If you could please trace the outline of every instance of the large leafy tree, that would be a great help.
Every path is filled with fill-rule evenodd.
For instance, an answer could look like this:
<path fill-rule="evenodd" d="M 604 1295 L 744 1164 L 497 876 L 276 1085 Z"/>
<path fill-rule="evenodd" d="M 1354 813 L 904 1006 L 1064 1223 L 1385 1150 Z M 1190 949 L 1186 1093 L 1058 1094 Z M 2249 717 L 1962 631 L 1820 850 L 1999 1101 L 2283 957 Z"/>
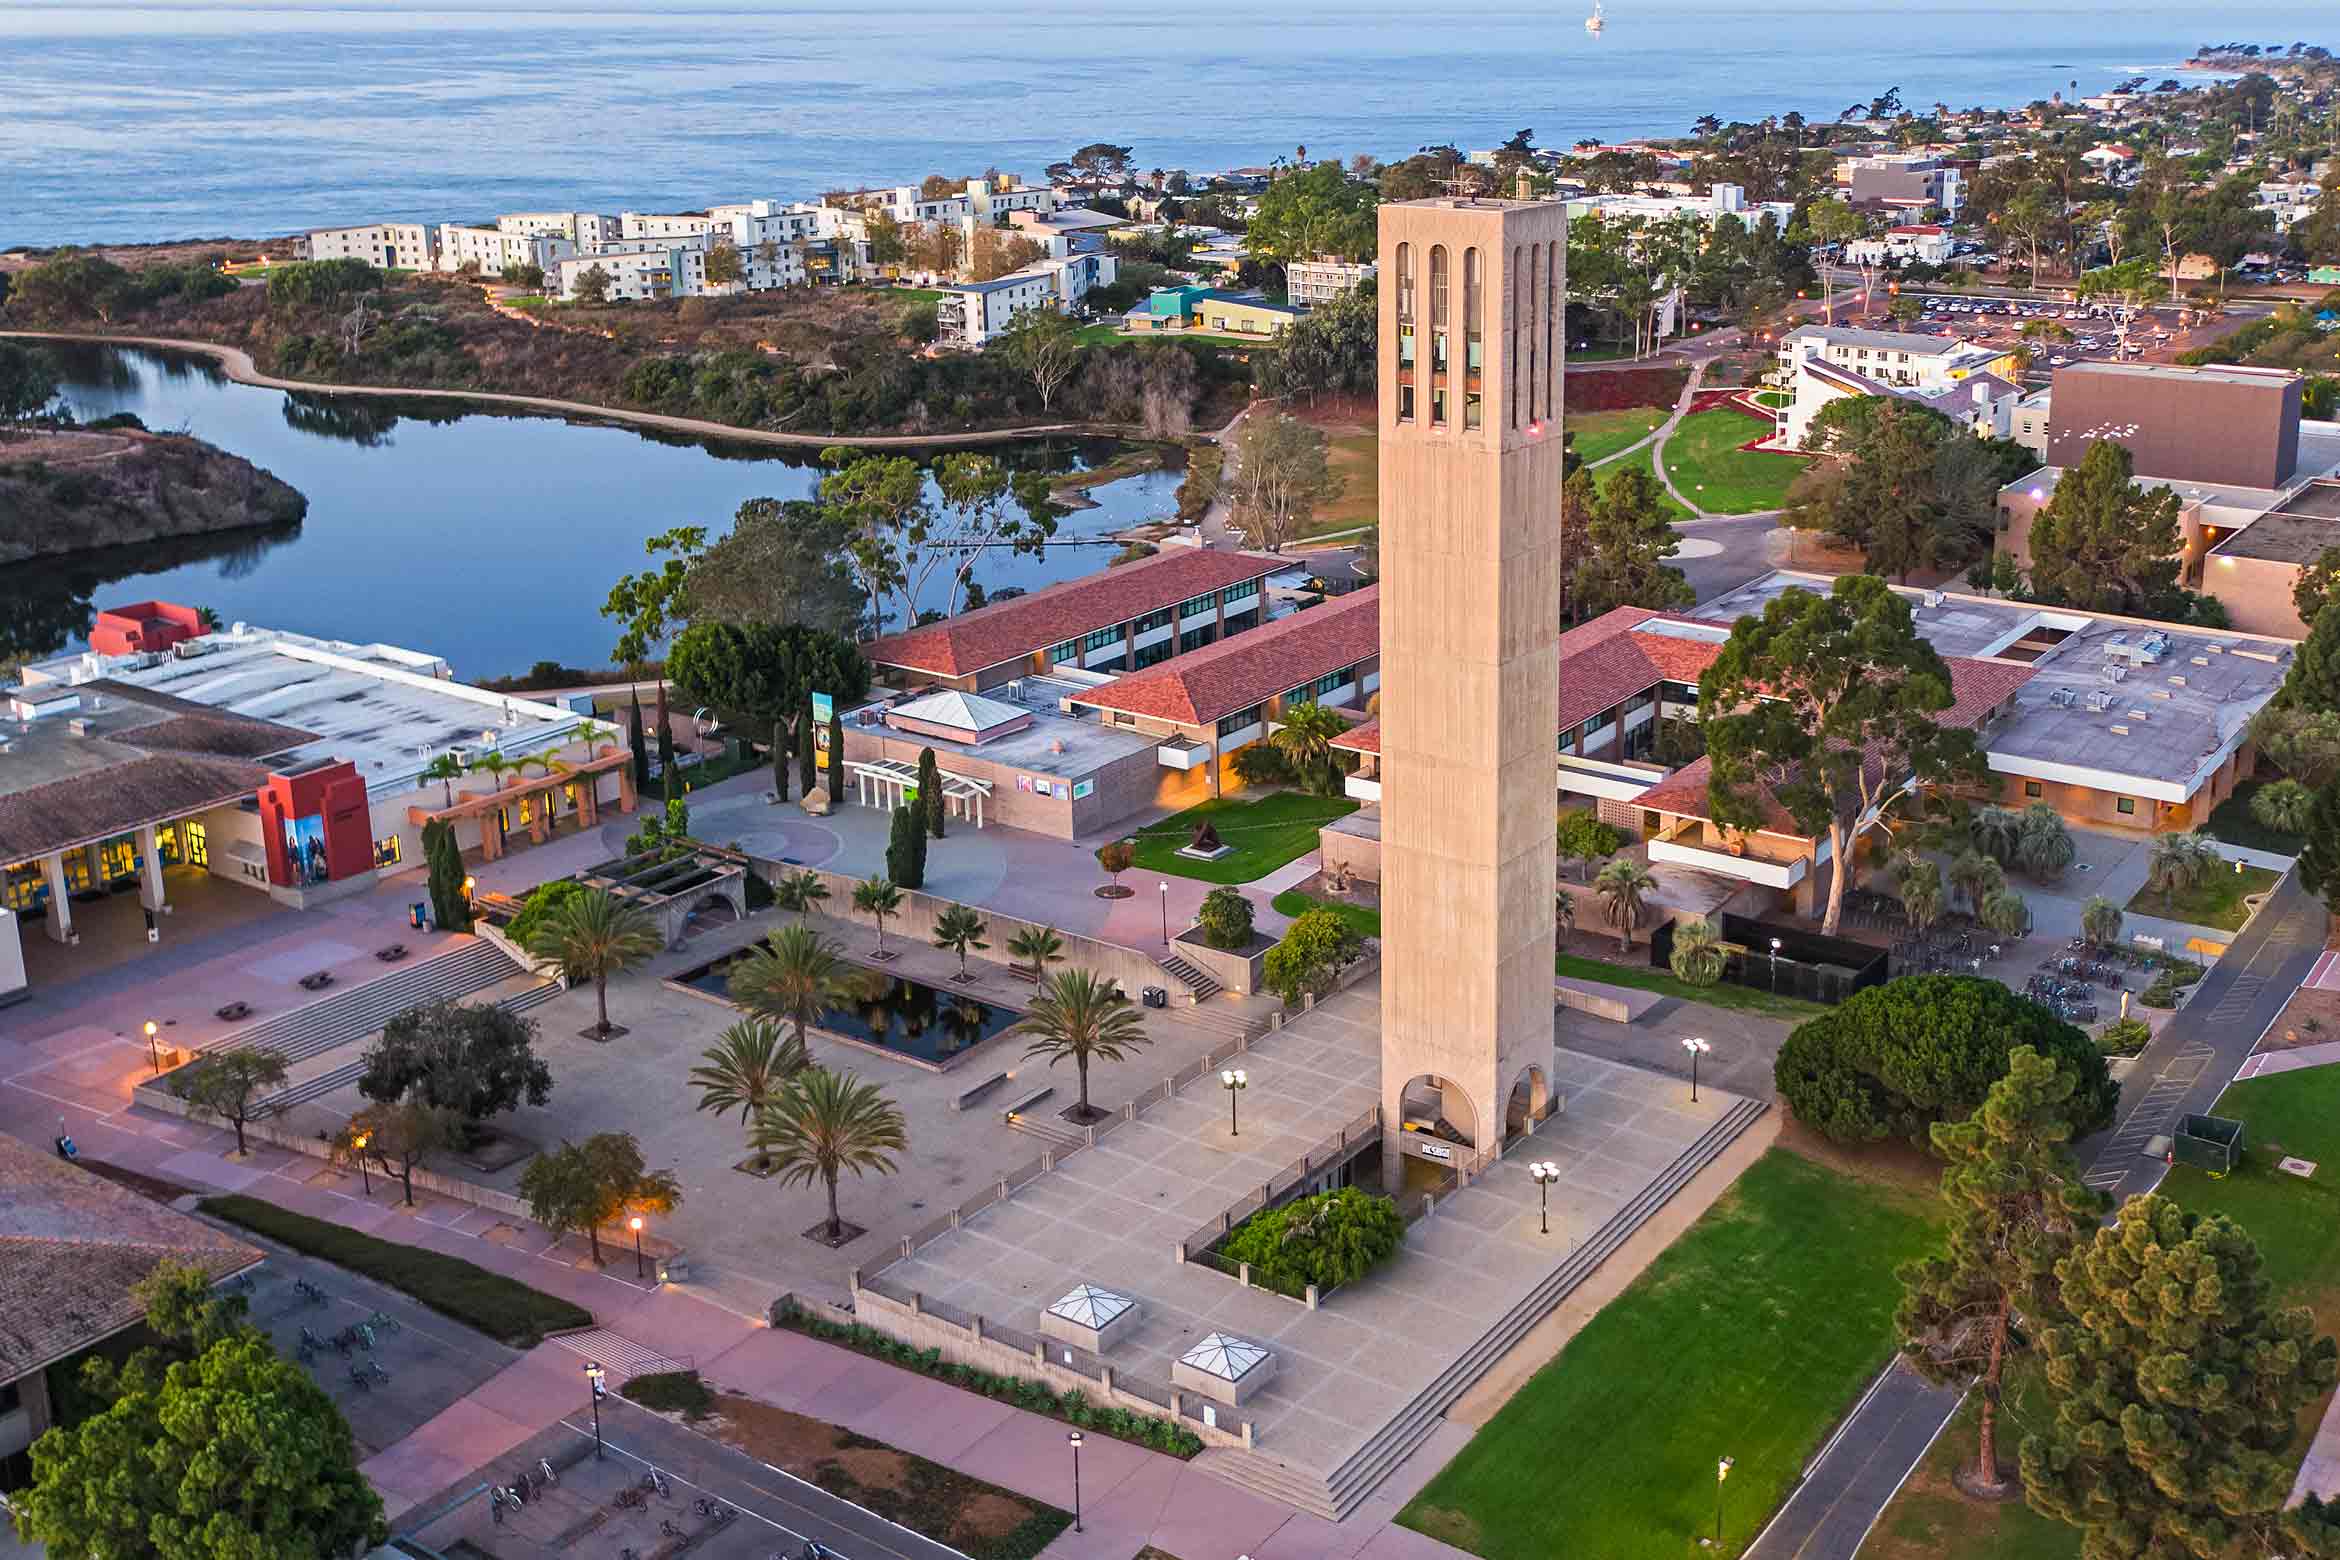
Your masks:
<path fill-rule="evenodd" d="M 541 1108 L 547 1101 L 552 1083 L 550 1067 L 533 1052 L 534 1022 L 494 1004 L 444 1001 L 412 1008 L 392 1018 L 366 1053 L 358 1090 L 366 1098 L 383 1104 L 411 1097 L 474 1124 L 527 1103 Z"/>
<path fill-rule="evenodd" d="M 1981 779 L 1985 766 L 1971 731 L 1940 723 L 1954 702 L 1948 668 L 1931 645 L 1916 633 L 1909 604 L 1872 575 L 1840 577 L 1826 596 L 1794 588 L 1771 600 L 1760 617 L 1743 617 L 1701 680 L 1702 724 L 1712 765 L 1708 796 L 1714 818 L 1729 826 L 1751 829 L 1767 825 L 1766 793 L 1806 833 L 1827 838 L 1833 861 L 1822 931 L 1834 936 L 1840 921 L 1850 853 L 1856 841 L 1910 786 L 1936 787 Z"/>
<path fill-rule="evenodd" d="M 849 559 L 854 533 L 847 517 L 824 505 L 808 501 L 758 497 L 740 503 L 730 531 L 688 561 L 682 591 L 683 612 L 691 623 L 781 624 L 837 635 L 849 635 L 861 620 L 866 604 Z"/>
<path fill-rule="evenodd" d="M 2055 1274 L 2058 1264 L 2078 1242 L 2100 1199 L 2085 1186 L 2070 1150 L 2072 1101 L 2081 1091 L 2080 1078 L 2028 1045 L 2009 1053 L 2007 1074 L 1992 1085 L 1980 1108 L 1963 1121 L 1936 1121 L 1929 1130 L 1935 1153 L 1946 1162 L 1939 1190 L 1951 1213 L 1939 1248 L 1899 1270 L 1904 1293 L 1897 1320 L 1905 1354 L 1920 1374 L 1937 1383 L 1978 1382 L 1980 1409 L 1978 1457 L 1965 1482 L 1979 1492 L 1999 1492 L 2009 1484 L 1998 1462 L 1996 1434 L 2001 1384 L 2009 1357 L 2026 1349 L 2040 1326 L 2063 1315 Z"/>
<path fill-rule="evenodd" d="M 906 1123 L 900 1110 L 876 1085 L 816 1066 L 797 1076 L 758 1117 L 750 1138 L 757 1153 L 774 1166 L 774 1176 L 784 1185 L 823 1183 L 827 1198 L 826 1238 L 833 1244 L 842 1242 L 845 1232 L 838 1205 L 837 1189 L 840 1173 L 891 1174 L 896 1167 L 895 1155 L 908 1149 Z"/>
<path fill-rule="evenodd" d="M 1083 351 L 1079 328 L 1068 316 L 1053 307 L 1042 306 L 1020 309 L 989 349 L 1032 384 L 1045 414 L 1051 407 L 1056 395 L 1074 374 Z"/>
<path fill-rule="evenodd" d="M 1019 1026 L 1030 1038 L 1025 1055 L 1046 1060 L 1050 1066 L 1067 1059 L 1074 1064 L 1078 1081 L 1078 1099 L 1071 1116 L 1082 1124 L 1102 1117 L 1104 1113 L 1091 1107 L 1088 1096 L 1089 1069 L 1093 1060 L 1122 1061 L 1131 1052 L 1150 1044 L 1140 1012 L 1113 979 L 1077 967 L 1043 978 L 1038 995 Z"/>
<path fill-rule="evenodd" d="M 1321 395 L 1363 394 L 1374 388 L 1377 363 L 1378 308 L 1375 281 L 1370 278 L 1313 310 L 1280 335 L 1275 353 L 1261 354 L 1255 369 L 1262 393 L 1284 399 L 1304 397 L 1313 403 Z"/>
<path fill-rule="evenodd" d="M 1350 730 L 1348 723 L 1335 711 L 1312 700 L 1285 708 L 1278 728 L 1269 741 L 1288 761 L 1294 774 L 1307 789 L 1323 796 L 1339 792 L 1343 773 L 1333 741 Z"/>
<path fill-rule="evenodd" d="M 17 423 L 32 418 L 49 406 L 56 396 L 58 384 L 53 364 L 46 354 L 13 342 L 0 341 L 0 424 Z"/>
<path fill-rule="evenodd" d="M 1219 1253 L 1225 1261 L 1250 1265 L 1254 1280 L 1288 1293 L 1299 1294 L 1312 1285 L 1323 1291 L 1356 1281 L 1395 1254 L 1404 1241 L 1405 1221 L 1393 1200 L 1350 1186 L 1302 1198 L 1253 1215 L 1229 1237 Z"/>
<path fill-rule="evenodd" d="M 638 1142 L 630 1133 L 614 1132 L 594 1135 L 581 1144 L 564 1140 L 559 1150 L 538 1155 L 522 1173 L 518 1189 L 537 1221 L 556 1233 L 586 1232 L 593 1262 L 603 1261 L 598 1230 L 628 1213 L 666 1213 L 681 1203 L 681 1184 L 671 1172 L 648 1170 Z"/>
<path fill-rule="evenodd" d="M 2076 1135 L 2086 1135 L 2111 1123 L 2119 1093 L 2088 1035 L 1996 981 L 1968 976 L 1906 976 L 1863 991 L 1791 1032 L 1775 1063 L 1775 1085 L 1800 1121 L 1836 1141 L 1858 1142 L 1898 1137 L 1924 1142 L 1934 1122 L 1964 1119 L 1983 1103 L 1992 1085 L 2008 1073 L 2012 1052 L 2026 1045 L 2072 1073 L 2076 1085 L 2067 1105 Z"/>
<path fill-rule="evenodd" d="M 2041 1328 L 2038 1343 L 2055 1409 L 2052 1422 L 2022 1439 L 2021 1460 L 2025 1491 L 2033 1508 L 2084 1530 L 2083 1553 L 2091 1560 L 2159 1560 L 2163 1557 L 2340 1553 L 2340 1535 L 2319 1503 L 2289 1515 L 2283 1509 L 2299 1464 L 2299 1415 L 2340 1377 L 2340 1348 L 2317 1332 L 2308 1308 L 2276 1306 L 2259 1249 L 2246 1232 L 2223 1214 L 2197 1215 L 2158 1195 L 2131 1198 L 2116 1219 L 2058 1266 L 2063 1318 Z"/>
<path fill-rule="evenodd" d="M 937 572 L 947 570 L 943 600 L 932 609 L 946 615 L 956 610 L 974 561 L 987 551 L 1037 556 L 1054 533 L 1063 509 L 1051 499 L 1045 473 L 1014 470 L 992 457 L 958 452 L 940 457 L 929 471 L 906 456 L 859 455 L 833 447 L 823 457 L 838 468 L 821 480 L 820 499 L 850 523 L 852 538 L 847 552 L 874 611 L 890 597 L 904 624 L 921 622 Z"/>
<path fill-rule="evenodd" d="M 2313 624 L 2325 606 L 2333 599 L 2335 587 L 2340 585 L 2340 545 L 2323 549 L 2314 560 L 2302 568 L 2294 583 L 2293 594 L 2295 609 L 2303 624 Z"/>
<path fill-rule="evenodd" d="M 1254 260 L 1278 267 L 1324 254 L 1353 261 L 1372 257 L 1377 240 L 1376 211 L 1379 196 L 1373 183 L 1351 179 L 1338 163 L 1323 161 L 1276 180 L 1260 197 L 1245 236 L 1246 253 Z"/>
<path fill-rule="evenodd" d="M 2340 902 L 2340 778 L 2326 783 L 2316 791 L 2308 813 L 2304 844 L 2298 863 L 2301 883 L 2330 905 Z"/>
<path fill-rule="evenodd" d="M 456 1112 L 429 1104 L 416 1096 L 368 1105 L 356 1113 L 333 1144 L 333 1159 L 344 1164 L 369 1161 L 400 1180 L 405 1205 L 414 1205 L 412 1176 L 433 1155 L 454 1143 L 464 1124 Z"/>
<path fill-rule="evenodd" d="M 1820 529 L 1863 551 L 1866 572 L 1905 579 L 1913 571 L 1952 567 L 1970 561 L 1988 546 L 2002 468 L 1988 448 L 1940 414 L 1886 397 L 1847 397 L 1831 404 L 1807 436 L 1807 448 L 1830 447 L 1839 453 L 1795 484 L 1788 523 L 1804 529 Z M 1838 421 L 1822 426 L 1839 407 L 1848 409 Z"/>
<path fill-rule="evenodd" d="M 1251 546 L 1276 553 L 1304 532 L 1317 507 L 1340 495 L 1343 480 L 1329 468 L 1327 436 L 1314 426 L 1280 412 L 1261 411 L 1247 418 L 1237 440 L 1235 473 L 1229 494 L 1233 520 Z"/>
<path fill-rule="evenodd" d="M 717 620 L 694 623 L 676 636 L 667 659 L 667 675 L 685 698 L 711 706 L 732 720 L 761 729 L 788 726 L 792 751 L 812 744 L 810 696 L 816 692 L 830 695 L 841 706 L 861 698 L 870 686 L 870 668 L 851 640 L 840 634 L 795 623 L 778 626 Z"/>
<path fill-rule="evenodd" d="M 2165 602 L 2176 588 L 2180 566 L 2179 495 L 2169 487 L 2147 489 L 2134 481 L 2134 459 L 2126 448 L 2109 439 L 2092 443 L 2078 463 L 2062 474 L 2052 495 L 2035 518 L 2030 535 L 2033 589 L 2043 599 L 2098 610 L 2133 612 Z"/>
<path fill-rule="evenodd" d="M 1680 550 L 1657 480 L 1647 471 L 1628 465 L 1601 482 L 1584 521 L 1581 546 L 1574 560 L 1569 589 L 1569 607 L 1578 618 L 1594 618 L 1616 607 L 1628 605 L 1654 609 L 1687 607 L 1696 597 L 1682 571 L 1665 562 Z"/>
<path fill-rule="evenodd" d="M 302 1368 L 277 1356 L 265 1335 L 238 1323 L 207 1343 L 198 1355 L 158 1369 L 137 1360 L 109 1380 L 106 1410 L 74 1426 L 52 1428 L 32 1447 L 33 1483 L 12 1498 L 20 1533 L 59 1560 L 338 1560 L 363 1553 L 388 1538 L 381 1500 L 359 1472 L 355 1438 L 330 1397 Z"/>
<path fill-rule="evenodd" d="M 246 1126 L 259 1112 L 265 1095 L 284 1083 L 288 1064 L 278 1051 L 263 1048 L 234 1050 L 207 1056 L 194 1067 L 186 1083 L 186 1098 L 192 1107 L 231 1123 L 236 1133 L 238 1156 L 246 1154 Z"/>
<path fill-rule="evenodd" d="M 597 998 L 597 1020 L 592 1036 L 606 1040 L 612 1033 L 607 1007 L 607 983 L 612 976 L 660 952 L 664 939 L 650 915 L 636 904 L 603 890 L 594 890 L 558 905 L 546 918 L 529 947 L 530 954 L 559 966 L 567 981 L 592 981 Z"/>
<path fill-rule="evenodd" d="M 2310 623 L 2308 636 L 2299 646 L 2276 700 L 2284 709 L 2318 716 L 2340 712 L 2340 603 L 2328 603 Z"/>
<path fill-rule="evenodd" d="M 1353 926 L 1328 907 L 1316 907 L 1294 918 L 1276 945 L 1268 951 L 1263 962 L 1263 984 L 1288 1004 L 1297 1004 L 1305 995 L 1327 991 L 1342 969 L 1357 959 L 1364 950 L 1365 937 Z"/>

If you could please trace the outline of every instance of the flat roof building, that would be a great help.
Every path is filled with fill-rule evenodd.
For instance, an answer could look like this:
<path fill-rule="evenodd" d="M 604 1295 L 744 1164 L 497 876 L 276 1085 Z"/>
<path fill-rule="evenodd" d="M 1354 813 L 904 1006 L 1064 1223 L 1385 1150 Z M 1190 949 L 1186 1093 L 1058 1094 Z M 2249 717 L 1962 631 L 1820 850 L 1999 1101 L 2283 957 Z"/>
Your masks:
<path fill-rule="evenodd" d="M 2302 376 L 2289 370 L 2090 361 L 2063 366 L 2054 373 L 2048 463 L 2059 468 L 2076 464 L 2091 443 L 2108 439 L 2130 450 L 2139 477 L 2276 490 L 2291 481 L 2299 465 Z"/>

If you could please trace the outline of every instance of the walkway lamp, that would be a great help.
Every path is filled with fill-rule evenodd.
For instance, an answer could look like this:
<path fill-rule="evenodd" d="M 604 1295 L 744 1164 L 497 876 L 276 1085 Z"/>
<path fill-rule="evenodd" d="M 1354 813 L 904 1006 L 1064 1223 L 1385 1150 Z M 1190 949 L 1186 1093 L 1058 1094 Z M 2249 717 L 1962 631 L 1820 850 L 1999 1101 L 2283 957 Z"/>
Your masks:
<path fill-rule="evenodd" d="M 364 1151 L 370 1142 L 371 1134 L 370 1130 L 357 1133 L 351 1138 L 351 1149 L 361 1168 L 361 1179 L 365 1194 L 370 1200 L 370 1172 L 367 1167 Z"/>
<path fill-rule="evenodd" d="M 1230 1099 L 1230 1126 L 1231 1136 L 1239 1136 L 1239 1126 L 1237 1114 L 1237 1095 L 1247 1087 L 1248 1080 L 1246 1071 L 1242 1069 L 1223 1069 L 1220 1075 L 1223 1088 L 1228 1091 Z"/>
<path fill-rule="evenodd" d="M 1167 911 L 1170 886 L 1165 879 L 1159 883 L 1162 918 L 1162 940 L 1165 947 L 1169 945 L 1168 915 Z"/>
<path fill-rule="evenodd" d="M 1082 1521 L 1079 1476 L 1079 1454 L 1083 1439 L 1082 1432 L 1076 1429 L 1068 1432 L 1067 1441 L 1071 1449 L 1074 1507 L 1074 1529 L 1075 1533 L 1083 1531 Z"/>
<path fill-rule="evenodd" d="M 1716 1511 L 1714 1545 L 1718 1550 L 1721 1543 L 1722 1505 L 1723 1484 L 1733 1465 L 1734 1459 L 1728 1456 L 1718 1459 L 1717 1470 Z"/>
<path fill-rule="evenodd" d="M 1769 941 L 1769 947 L 1771 963 L 1772 991 L 1776 996 L 1778 963 L 1783 947 L 1783 940 L 1775 935 Z"/>
<path fill-rule="evenodd" d="M 644 1220 L 638 1215 L 630 1217 L 629 1224 L 633 1234 L 637 1263 L 637 1280 L 644 1278 L 644 1266 L 641 1239 Z"/>
<path fill-rule="evenodd" d="M 1548 1209 L 1550 1185 L 1559 1178 L 1559 1168 L 1555 1162 L 1543 1161 L 1531 1163 L 1529 1167 L 1531 1174 L 1539 1186 L 1541 1202 L 1541 1234 L 1549 1235 Z"/>
<path fill-rule="evenodd" d="M 583 1367 L 589 1382 L 595 1441 L 595 1459 L 603 1460 L 604 1452 L 599 1404 L 606 1394 L 604 1369 L 597 1362 L 589 1361 Z"/>
<path fill-rule="evenodd" d="M 158 1075 L 160 1070 L 159 1057 L 159 1050 L 157 1042 L 158 1027 L 155 1021 L 149 1020 L 143 1024 L 143 1033 L 149 1044 L 153 1069 Z"/>
<path fill-rule="evenodd" d="M 1691 1102 L 1696 1103 L 1698 1099 L 1698 1079 L 1700 1058 L 1711 1050 L 1710 1044 L 1706 1039 L 1698 1037 L 1684 1038 L 1681 1045 L 1690 1056 L 1692 1064 L 1692 1085 Z"/>

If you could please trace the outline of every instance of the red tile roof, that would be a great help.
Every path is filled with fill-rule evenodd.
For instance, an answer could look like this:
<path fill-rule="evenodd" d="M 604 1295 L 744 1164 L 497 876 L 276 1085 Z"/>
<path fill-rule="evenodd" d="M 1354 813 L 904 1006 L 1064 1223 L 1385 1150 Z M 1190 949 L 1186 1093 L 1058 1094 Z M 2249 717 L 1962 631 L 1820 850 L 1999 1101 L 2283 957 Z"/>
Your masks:
<path fill-rule="evenodd" d="M 1180 547 L 1131 563 L 870 642 L 862 651 L 875 664 L 946 677 L 966 676 L 1229 585 L 1261 578 L 1294 566 L 1293 559 Z"/>
<path fill-rule="evenodd" d="M 1079 704 L 1162 719 L 1185 725 L 1207 725 L 1326 674 L 1363 662 L 1378 654 L 1378 589 L 1375 585 L 1126 676 L 1072 701 Z"/>
<path fill-rule="evenodd" d="M 1376 716 L 1331 739 L 1330 745 L 1336 748 L 1363 753 L 1377 754 L 1381 751 L 1378 722 Z"/>
<path fill-rule="evenodd" d="M 1560 694 L 1557 728 L 1567 729 L 1667 680 L 1694 684 L 1719 653 L 1722 642 L 1648 631 L 1651 624 L 1690 624 L 1727 633 L 1727 625 L 1687 616 L 1622 606 L 1562 634 L 1560 642 Z"/>

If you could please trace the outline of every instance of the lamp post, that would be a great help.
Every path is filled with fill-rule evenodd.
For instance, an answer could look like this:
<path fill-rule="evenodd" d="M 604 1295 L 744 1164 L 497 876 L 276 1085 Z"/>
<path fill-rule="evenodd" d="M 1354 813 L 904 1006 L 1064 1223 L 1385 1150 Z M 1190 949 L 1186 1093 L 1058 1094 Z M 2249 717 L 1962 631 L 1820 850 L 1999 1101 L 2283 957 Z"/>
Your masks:
<path fill-rule="evenodd" d="M 1230 1136 L 1239 1136 L 1239 1126 L 1237 1112 L 1237 1095 L 1248 1086 L 1247 1072 L 1242 1069 L 1224 1069 L 1220 1075 L 1223 1088 L 1228 1091 L 1230 1100 Z"/>
<path fill-rule="evenodd" d="M 1079 1476 L 1079 1455 L 1083 1439 L 1082 1432 L 1076 1429 L 1068 1432 L 1067 1441 L 1071 1449 L 1074 1508 L 1074 1529 L 1076 1533 L 1083 1531 Z"/>
<path fill-rule="evenodd" d="M 1723 1484 L 1735 1460 L 1727 1455 L 1718 1460 L 1717 1469 L 1716 1508 L 1714 1546 L 1718 1548 L 1721 1543 L 1722 1521 L 1722 1504 Z"/>
<path fill-rule="evenodd" d="M 158 1027 L 155 1021 L 149 1020 L 143 1024 L 143 1033 L 149 1044 L 153 1069 L 158 1075 L 160 1070 L 159 1059 L 159 1049 L 157 1043 Z"/>
<path fill-rule="evenodd" d="M 360 1132 L 351 1139 L 352 1150 L 361 1168 L 361 1179 L 365 1194 L 370 1200 L 370 1172 L 367 1167 L 364 1151 L 369 1143 L 371 1134 L 370 1130 Z"/>
<path fill-rule="evenodd" d="M 637 1263 L 637 1279 L 643 1279 L 644 1269 L 641 1239 L 643 1227 L 643 1220 L 638 1214 L 630 1218 L 629 1225 L 633 1234 Z"/>
<path fill-rule="evenodd" d="M 589 1361 L 583 1367 L 590 1384 L 590 1394 L 594 1431 L 596 1460 L 602 1460 L 604 1453 L 599 1405 L 605 1394 L 605 1371 L 597 1362 Z"/>
<path fill-rule="evenodd" d="M 1692 1060 L 1692 1085 L 1691 1102 L 1696 1103 L 1698 1099 L 1699 1059 L 1712 1049 L 1707 1039 L 1697 1037 L 1683 1039 L 1681 1044 Z"/>
<path fill-rule="evenodd" d="M 1777 967 L 1783 944 L 1781 937 L 1774 936 L 1769 941 L 1769 947 L 1771 963 L 1771 987 L 1775 996 L 1777 989 Z"/>
<path fill-rule="evenodd" d="M 1169 937 L 1167 908 L 1170 885 L 1163 879 L 1159 884 L 1162 919 L 1162 940 L 1165 947 L 1169 945 Z"/>
<path fill-rule="evenodd" d="M 1539 1186 L 1541 1202 L 1541 1233 L 1548 1236 L 1549 1232 L 1548 1212 L 1549 1200 L 1549 1186 L 1559 1178 L 1559 1168 L 1555 1162 L 1533 1162 L 1529 1167 L 1531 1174 Z"/>

